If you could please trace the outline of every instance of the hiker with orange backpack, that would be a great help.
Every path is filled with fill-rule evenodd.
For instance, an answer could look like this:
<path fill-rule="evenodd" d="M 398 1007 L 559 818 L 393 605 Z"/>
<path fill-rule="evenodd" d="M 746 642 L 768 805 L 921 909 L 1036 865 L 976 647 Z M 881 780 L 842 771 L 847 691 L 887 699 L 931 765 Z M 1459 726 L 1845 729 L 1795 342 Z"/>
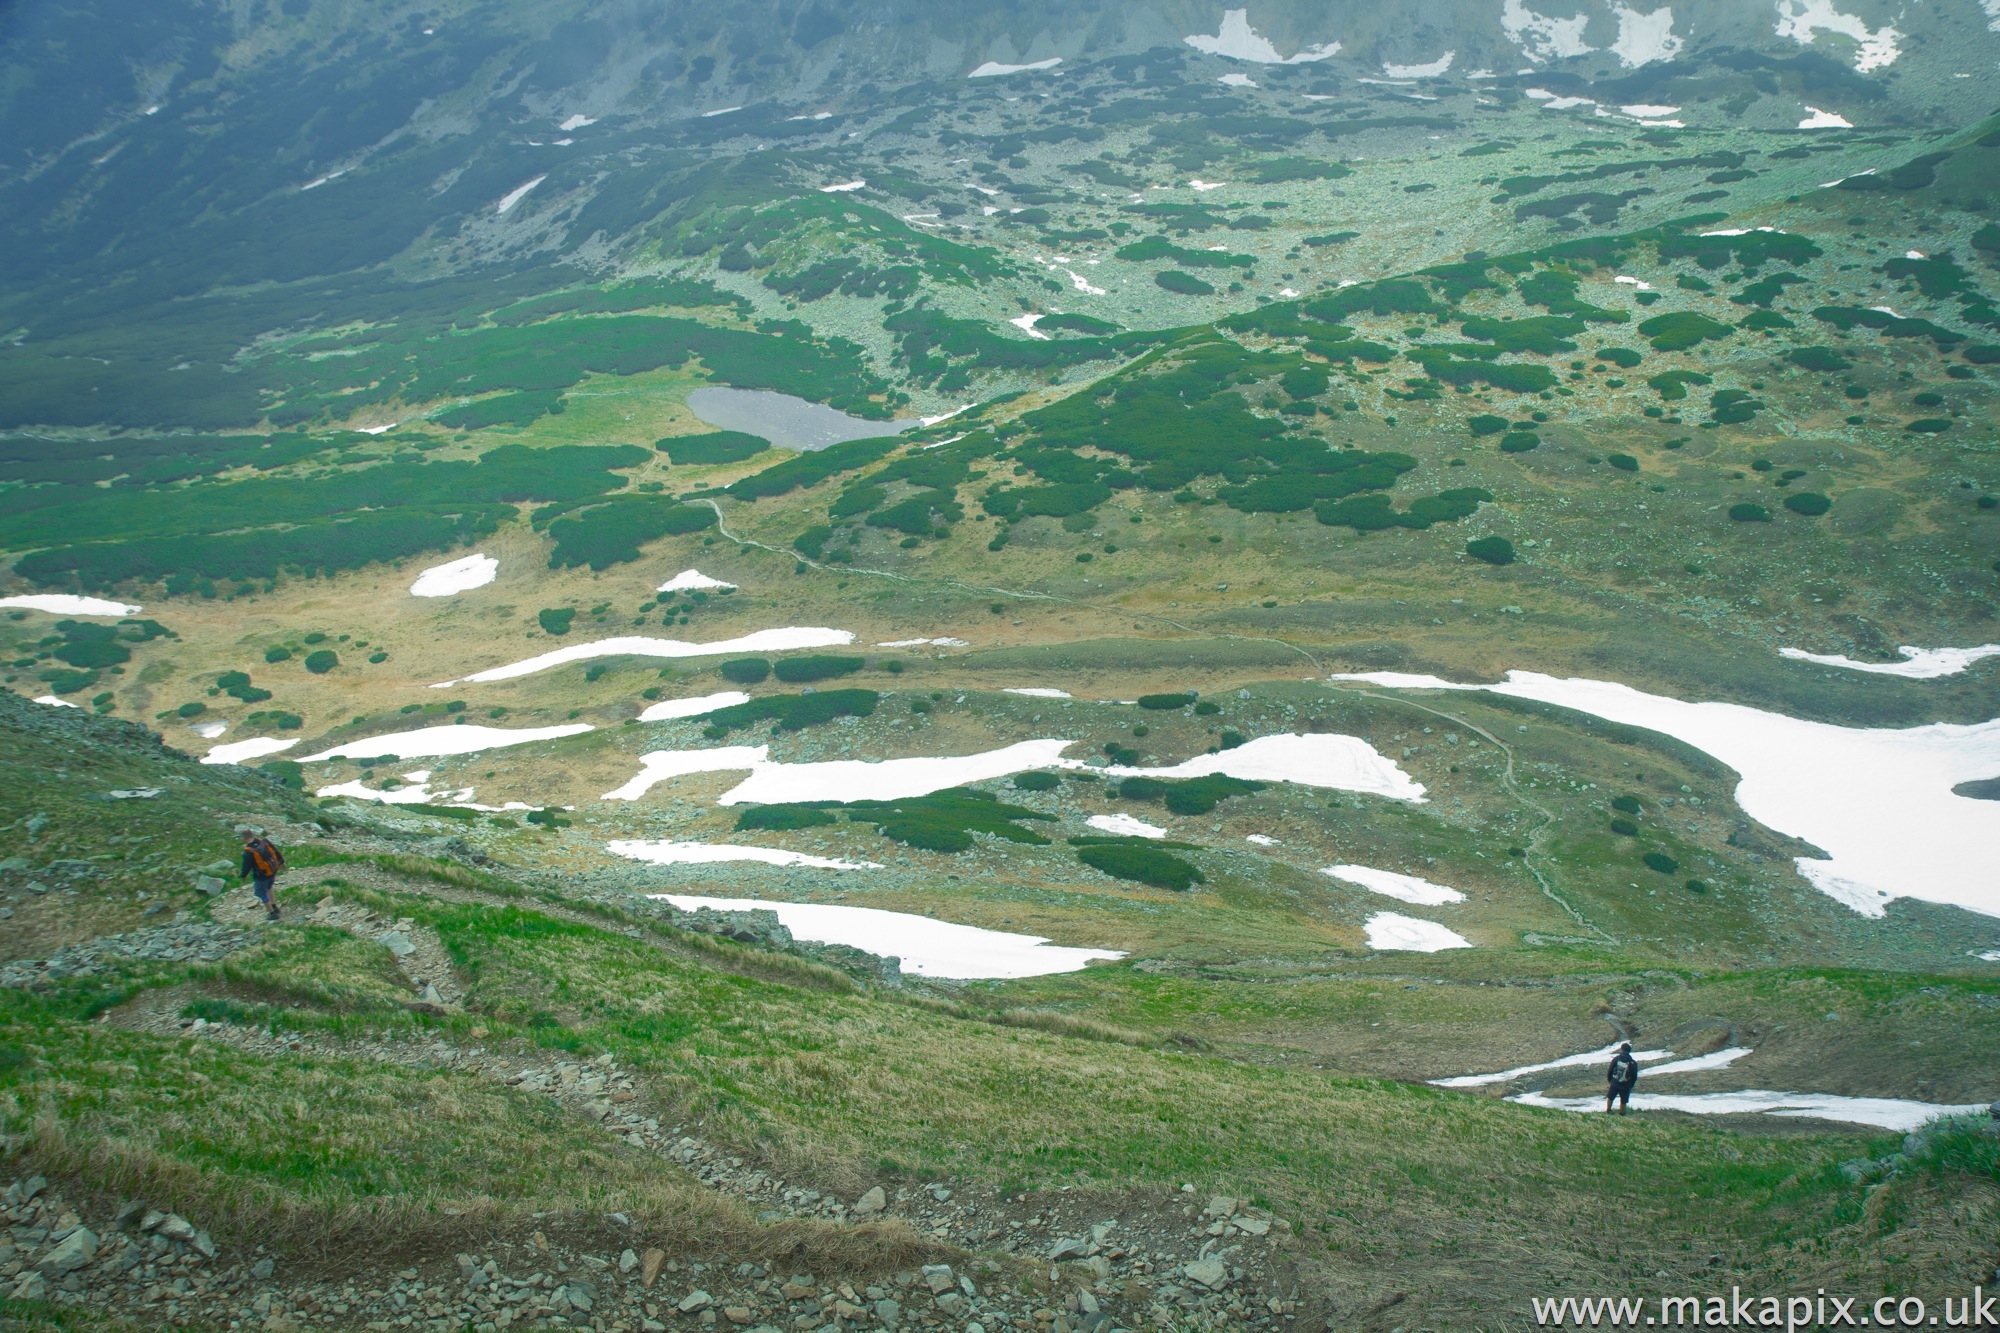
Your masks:
<path fill-rule="evenodd" d="M 244 849 L 240 875 L 251 878 L 256 898 L 266 909 L 270 920 L 275 921 L 280 918 L 280 910 L 273 898 L 274 879 L 285 867 L 284 855 L 260 830 L 247 825 L 238 825 L 236 831 L 242 836 Z"/>

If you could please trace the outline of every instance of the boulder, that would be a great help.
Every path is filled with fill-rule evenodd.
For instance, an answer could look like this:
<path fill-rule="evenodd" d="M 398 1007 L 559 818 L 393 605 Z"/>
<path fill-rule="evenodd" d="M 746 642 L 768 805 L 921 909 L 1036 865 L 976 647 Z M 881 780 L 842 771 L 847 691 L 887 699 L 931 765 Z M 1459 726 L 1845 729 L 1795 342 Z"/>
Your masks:
<path fill-rule="evenodd" d="M 1185 1265 L 1182 1271 L 1188 1279 L 1212 1290 L 1220 1290 L 1228 1283 L 1228 1266 L 1219 1258 L 1210 1256 Z"/>
<path fill-rule="evenodd" d="M 934 1296 L 951 1291 L 957 1286 L 955 1275 L 951 1266 L 943 1264 L 924 1265 L 921 1271 L 924 1283 Z"/>
<path fill-rule="evenodd" d="M 713 1302 L 713 1298 L 706 1291 L 697 1289 L 691 1292 L 679 1301 L 676 1308 L 683 1313 L 691 1314 L 707 1309 Z"/>
<path fill-rule="evenodd" d="M 65 1275 L 88 1264 L 97 1255 L 98 1237 L 86 1227 L 78 1226 L 39 1259 L 35 1265 L 44 1275 L 54 1277 Z"/>
<path fill-rule="evenodd" d="M 1089 1243 L 1081 1238 L 1065 1238 L 1057 1242 L 1051 1251 L 1049 1257 L 1052 1262 L 1059 1262 L 1068 1259 L 1082 1259 L 1089 1249 Z"/>
<path fill-rule="evenodd" d="M 864 1192 L 857 1201 L 853 1210 L 856 1215 L 863 1216 L 881 1213 L 886 1209 L 887 1200 L 884 1189 L 878 1185 Z"/>
<path fill-rule="evenodd" d="M 167 1214 L 157 1227 L 158 1234 L 172 1241 L 193 1242 L 197 1234 L 196 1228 L 179 1214 Z"/>
<path fill-rule="evenodd" d="M 49 1298 L 50 1286 L 40 1271 L 30 1269 L 21 1275 L 12 1293 L 12 1299 L 19 1301 L 41 1301 Z"/>
<path fill-rule="evenodd" d="M 638 1256 L 632 1248 L 626 1248 L 618 1258 L 617 1266 L 621 1274 L 630 1274 L 640 1263 Z"/>

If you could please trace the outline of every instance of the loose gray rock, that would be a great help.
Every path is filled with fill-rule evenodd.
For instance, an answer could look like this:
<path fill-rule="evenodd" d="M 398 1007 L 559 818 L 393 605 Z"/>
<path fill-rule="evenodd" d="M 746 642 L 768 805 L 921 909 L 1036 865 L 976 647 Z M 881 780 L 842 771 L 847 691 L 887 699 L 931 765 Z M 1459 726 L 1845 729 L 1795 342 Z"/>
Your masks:
<path fill-rule="evenodd" d="M 1089 1247 L 1085 1240 L 1078 1238 L 1067 1238 L 1057 1242 L 1051 1251 L 1049 1257 L 1052 1262 L 1059 1262 L 1068 1259 L 1079 1259 L 1084 1257 Z"/>
<path fill-rule="evenodd" d="M 98 1245 L 98 1237 L 86 1227 L 79 1226 L 39 1260 L 35 1266 L 44 1274 L 50 1276 L 61 1276 L 83 1267 L 96 1256 Z"/>
<path fill-rule="evenodd" d="M 1212 1290 L 1219 1290 L 1228 1283 L 1228 1266 L 1219 1258 L 1211 1256 L 1185 1265 L 1182 1271 L 1187 1278 Z"/>
<path fill-rule="evenodd" d="M 940 1264 L 922 1266 L 922 1279 L 934 1296 L 952 1291 L 957 1285 L 953 1270 L 949 1265 Z"/>
<path fill-rule="evenodd" d="M 677 1309 L 683 1313 L 694 1313 L 705 1309 L 713 1304 L 713 1299 L 707 1291 L 698 1289 L 691 1292 L 677 1303 Z"/>
<path fill-rule="evenodd" d="M 884 1189 L 880 1186 L 875 1186 L 863 1193 L 857 1201 L 853 1211 L 858 1215 L 865 1216 L 882 1212 L 886 1207 L 887 1201 Z"/>

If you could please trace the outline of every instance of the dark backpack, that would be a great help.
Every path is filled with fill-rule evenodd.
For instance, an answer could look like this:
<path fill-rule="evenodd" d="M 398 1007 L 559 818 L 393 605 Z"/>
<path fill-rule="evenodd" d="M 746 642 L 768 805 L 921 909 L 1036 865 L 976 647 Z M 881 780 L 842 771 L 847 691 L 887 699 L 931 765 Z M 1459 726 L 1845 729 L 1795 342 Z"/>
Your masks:
<path fill-rule="evenodd" d="M 246 844 L 246 850 L 253 866 L 260 877 L 274 878 L 285 866 L 282 852 L 266 838 L 255 838 Z"/>

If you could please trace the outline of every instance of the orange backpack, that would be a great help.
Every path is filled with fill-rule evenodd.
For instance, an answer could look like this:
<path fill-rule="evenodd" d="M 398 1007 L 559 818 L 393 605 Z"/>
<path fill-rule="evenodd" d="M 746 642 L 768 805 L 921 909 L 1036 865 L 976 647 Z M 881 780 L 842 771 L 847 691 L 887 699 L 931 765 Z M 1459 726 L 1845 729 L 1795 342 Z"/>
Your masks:
<path fill-rule="evenodd" d="M 267 839 L 259 837 L 252 840 L 245 846 L 253 866 L 259 875 L 268 878 L 275 877 L 284 867 L 284 858 L 278 848 Z"/>

